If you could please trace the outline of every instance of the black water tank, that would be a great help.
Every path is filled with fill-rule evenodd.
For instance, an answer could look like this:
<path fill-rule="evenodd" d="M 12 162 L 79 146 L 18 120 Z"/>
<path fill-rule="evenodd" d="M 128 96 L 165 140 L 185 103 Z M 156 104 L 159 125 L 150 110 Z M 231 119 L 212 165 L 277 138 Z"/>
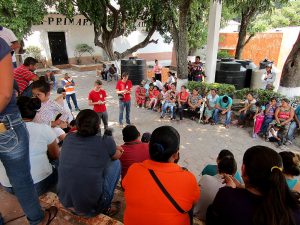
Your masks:
<path fill-rule="evenodd" d="M 231 62 L 226 62 L 222 61 L 218 63 L 217 64 L 215 82 L 219 83 L 223 83 L 230 84 L 234 85 L 236 89 L 241 89 L 245 87 L 246 75 L 246 68 L 242 67 L 240 63 L 229 61 Z"/>
<path fill-rule="evenodd" d="M 236 62 L 240 63 L 245 69 L 246 67 L 246 75 L 245 84 L 245 88 L 250 88 L 251 83 L 252 75 L 253 70 L 257 67 L 251 60 L 236 60 Z"/>
<path fill-rule="evenodd" d="M 126 72 L 130 73 L 129 74 L 129 80 L 131 80 L 133 84 L 133 85 L 137 85 L 141 83 L 142 80 L 146 78 L 146 60 L 140 59 L 123 59 L 125 60 L 121 60 L 121 73 Z"/>

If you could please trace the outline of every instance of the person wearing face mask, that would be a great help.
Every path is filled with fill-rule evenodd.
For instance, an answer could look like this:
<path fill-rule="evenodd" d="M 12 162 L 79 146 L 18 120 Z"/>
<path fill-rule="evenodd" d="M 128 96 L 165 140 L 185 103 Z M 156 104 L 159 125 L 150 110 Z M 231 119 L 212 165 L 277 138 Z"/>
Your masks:
<path fill-rule="evenodd" d="M 200 191 L 195 176 L 190 172 L 178 165 L 179 157 L 180 135 L 176 129 L 170 126 L 161 126 L 154 130 L 151 136 L 149 146 L 150 160 L 146 160 L 141 163 L 135 163 L 129 168 L 126 175 L 122 181 L 122 186 L 125 191 L 126 208 L 124 216 L 124 225 L 146 225 L 161 224 L 184 225 L 191 224 L 193 206 L 200 197 Z"/>

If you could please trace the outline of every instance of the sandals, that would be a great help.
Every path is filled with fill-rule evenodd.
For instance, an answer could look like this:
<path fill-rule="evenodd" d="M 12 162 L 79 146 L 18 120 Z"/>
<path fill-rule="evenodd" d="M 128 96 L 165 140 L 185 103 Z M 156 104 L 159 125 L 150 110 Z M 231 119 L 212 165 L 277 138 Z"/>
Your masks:
<path fill-rule="evenodd" d="M 46 224 L 47 225 L 51 224 L 51 223 L 54 219 L 56 216 L 58 212 L 58 211 L 57 207 L 53 206 L 50 207 L 46 209 L 45 208 L 45 212 L 48 212 L 49 216 L 49 217 Z"/>

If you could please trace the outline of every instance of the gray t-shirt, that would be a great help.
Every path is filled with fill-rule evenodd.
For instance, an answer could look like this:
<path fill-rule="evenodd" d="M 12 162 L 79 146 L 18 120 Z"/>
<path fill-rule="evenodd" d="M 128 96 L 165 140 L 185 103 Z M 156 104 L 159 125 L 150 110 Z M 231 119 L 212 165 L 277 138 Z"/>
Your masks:
<path fill-rule="evenodd" d="M 102 194 L 104 180 L 103 178 L 105 169 L 111 160 L 111 157 L 116 153 L 116 145 L 112 137 L 101 137 L 99 136 L 83 137 L 75 133 L 71 133 L 66 136 L 63 144 L 60 159 L 58 172 L 59 176 L 58 187 L 58 195 L 61 202 L 66 208 L 71 208 L 78 213 L 88 215 L 99 213 L 99 205 Z"/>
<path fill-rule="evenodd" d="M 206 175 L 202 176 L 199 182 L 200 189 L 201 191 L 201 195 L 200 199 L 195 206 L 194 211 L 194 215 L 196 215 L 200 220 L 205 221 L 206 219 L 206 213 L 208 206 L 212 204 L 215 197 L 220 188 L 224 186 L 222 176 L 218 174 L 214 176 Z"/>

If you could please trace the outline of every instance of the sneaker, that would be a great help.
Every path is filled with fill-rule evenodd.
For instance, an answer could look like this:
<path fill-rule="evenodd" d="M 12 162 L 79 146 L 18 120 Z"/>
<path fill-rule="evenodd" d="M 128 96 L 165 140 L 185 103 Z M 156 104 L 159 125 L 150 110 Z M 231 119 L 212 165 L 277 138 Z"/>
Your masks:
<path fill-rule="evenodd" d="M 76 108 L 75 111 L 82 111 L 78 108 Z"/>
<path fill-rule="evenodd" d="M 138 105 L 137 108 L 140 108 Z"/>
<path fill-rule="evenodd" d="M 160 115 L 160 119 L 163 119 L 165 117 L 161 116 Z"/>
<path fill-rule="evenodd" d="M 257 138 L 257 134 L 255 133 L 253 133 L 252 136 L 252 138 L 256 139 Z"/>
<path fill-rule="evenodd" d="M 288 140 L 285 142 L 286 147 L 287 146 L 292 145 L 292 141 Z"/>
<path fill-rule="evenodd" d="M 143 105 L 142 109 L 146 109 L 145 108 Z"/>

